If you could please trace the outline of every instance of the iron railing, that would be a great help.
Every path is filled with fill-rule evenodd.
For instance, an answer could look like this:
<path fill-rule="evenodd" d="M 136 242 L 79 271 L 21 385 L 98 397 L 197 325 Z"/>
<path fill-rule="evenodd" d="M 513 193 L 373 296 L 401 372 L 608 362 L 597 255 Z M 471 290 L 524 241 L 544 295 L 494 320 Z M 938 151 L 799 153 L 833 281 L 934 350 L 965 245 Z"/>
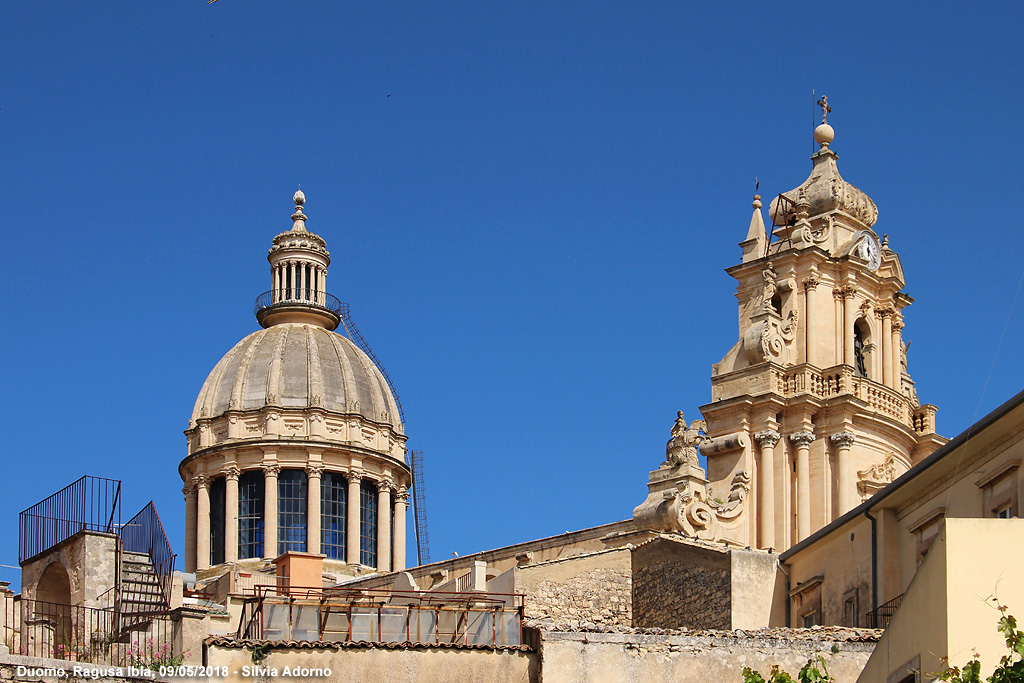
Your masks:
<path fill-rule="evenodd" d="M 889 623 L 901 604 L 904 594 L 901 594 L 880 606 L 874 610 L 867 613 L 866 617 L 867 621 L 867 627 L 872 628 L 879 628 L 883 629 L 887 628 Z"/>
<path fill-rule="evenodd" d="M 336 297 L 328 293 L 321 292 L 308 288 L 287 288 L 270 290 L 259 295 L 256 299 L 254 309 L 255 315 L 259 318 L 261 312 L 274 307 L 295 306 L 307 306 L 325 310 L 334 314 L 340 318 L 344 304 Z"/>
<path fill-rule="evenodd" d="M 83 530 L 114 533 L 120 523 L 120 503 L 121 481 L 96 477 L 87 475 L 20 513 L 19 518 L 19 562 L 23 562 L 42 553 Z"/>
<path fill-rule="evenodd" d="M 120 533 L 122 544 L 122 551 L 148 555 L 159 587 L 159 595 L 164 610 L 169 609 L 171 593 L 171 580 L 174 567 L 175 557 L 154 504 L 151 500 L 146 506 L 121 528 Z M 148 597 L 149 592 L 142 588 L 142 594 L 136 597 Z M 122 600 L 133 597 L 129 595 L 121 595 Z"/>
<path fill-rule="evenodd" d="M 236 636 L 243 639 L 327 642 L 357 642 L 485 645 L 495 647 L 519 646 L 523 644 L 522 623 L 525 596 L 518 594 L 432 592 L 282 587 L 258 587 L 255 595 L 245 599 Z"/>
<path fill-rule="evenodd" d="M 178 663 L 181 653 L 173 653 L 173 623 L 170 618 L 153 616 L 142 623 L 136 622 L 129 624 L 115 611 L 21 599 L 5 615 L 6 633 L 12 654 L 17 654 L 120 667 L 134 666 L 155 669 L 160 666 Z"/>

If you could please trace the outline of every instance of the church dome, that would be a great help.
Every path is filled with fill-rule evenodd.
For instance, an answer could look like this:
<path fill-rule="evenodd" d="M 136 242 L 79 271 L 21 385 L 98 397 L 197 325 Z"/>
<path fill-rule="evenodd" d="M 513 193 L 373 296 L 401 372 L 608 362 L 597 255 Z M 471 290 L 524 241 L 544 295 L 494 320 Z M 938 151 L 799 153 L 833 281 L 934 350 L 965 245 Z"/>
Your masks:
<path fill-rule="evenodd" d="M 389 426 L 397 433 L 402 433 L 398 405 L 383 375 L 370 358 L 349 339 L 317 325 L 294 323 L 279 323 L 251 334 L 244 338 L 219 361 L 207 378 L 199 394 L 192 414 L 190 428 L 199 420 L 215 418 L 229 411 L 258 411 L 264 408 L 301 409 L 314 408 L 337 414 L 358 415 L 371 422 Z"/>

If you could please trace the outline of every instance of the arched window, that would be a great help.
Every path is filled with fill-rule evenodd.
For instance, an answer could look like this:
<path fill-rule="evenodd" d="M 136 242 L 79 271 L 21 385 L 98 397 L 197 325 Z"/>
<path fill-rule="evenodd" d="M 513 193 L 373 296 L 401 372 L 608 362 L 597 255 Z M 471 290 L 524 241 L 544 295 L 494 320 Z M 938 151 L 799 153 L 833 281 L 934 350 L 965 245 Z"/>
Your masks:
<path fill-rule="evenodd" d="M 278 555 L 288 552 L 305 552 L 307 547 L 307 480 L 305 471 L 294 469 L 281 470 L 278 479 Z"/>
<path fill-rule="evenodd" d="M 210 565 L 222 564 L 225 560 L 225 523 L 226 513 L 225 509 L 226 481 L 222 476 L 212 480 L 209 491 L 210 505 Z"/>
<path fill-rule="evenodd" d="M 321 482 L 321 551 L 327 558 L 345 561 L 347 559 L 346 534 L 347 480 L 341 473 L 331 472 L 324 472 Z"/>
<path fill-rule="evenodd" d="M 367 566 L 376 567 L 377 559 L 377 489 L 375 483 L 364 479 L 361 483 L 360 488 L 360 564 Z"/>
<path fill-rule="evenodd" d="M 238 559 L 257 558 L 263 557 L 264 543 L 264 477 L 261 469 L 243 472 L 239 478 L 238 542 Z"/>

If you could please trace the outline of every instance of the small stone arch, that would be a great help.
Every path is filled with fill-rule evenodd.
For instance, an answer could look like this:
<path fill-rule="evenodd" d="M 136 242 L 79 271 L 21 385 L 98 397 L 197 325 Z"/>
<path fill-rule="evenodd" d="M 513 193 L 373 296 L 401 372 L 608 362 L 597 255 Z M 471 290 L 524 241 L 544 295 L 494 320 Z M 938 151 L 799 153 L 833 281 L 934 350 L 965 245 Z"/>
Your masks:
<path fill-rule="evenodd" d="M 71 638 L 73 630 L 71 615 L 71 582 L 68 572 L 60 561 L 55 560 L 46 567 L 36 582 L 34 616 L 30 623 L 30 628 L 33 628 L 35 637 L 44 639 L 57 657 L 56 648 L 66 647 Z"/>

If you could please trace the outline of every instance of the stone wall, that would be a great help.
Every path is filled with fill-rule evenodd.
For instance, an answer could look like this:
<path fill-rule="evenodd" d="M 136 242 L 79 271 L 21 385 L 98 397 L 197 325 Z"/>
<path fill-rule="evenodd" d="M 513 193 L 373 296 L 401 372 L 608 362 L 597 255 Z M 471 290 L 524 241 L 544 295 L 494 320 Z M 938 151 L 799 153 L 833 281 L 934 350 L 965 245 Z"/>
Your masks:
<path fill-rule="evenodd" d="M 261 662 L 259 671 L 253 671 L 251 643 L 230 643 L 225 639 L 212 638 L 207 642 L 208 664 L 214 667 L 225 667 L 229 675 L 215 679 L 227 683 L 237 682 L 297 680 L 340 681 L 355 683 L 449 683 L 455 681 L 485 681 L 489 683 L 539 683 L 539 664 L 537 653 L 523 648 L 500 649 L 462 646 L 384 645 L 365 643 L 324 644 L 320 643 L 275 644 L 270 647 L 268 656 Z M 294 671 L 294 667 L 327 670 L 296 677 L 290 673 L 285 678 L 284 667 Z"/>
<path fill-rule="evenodd" d="M 540 636 L 543 683 L 693 683 L 741 683 L 743 667 L 750 667 L 767 677 L 772 666 L 777 665 L 794 676 L 809 658 L 822 656 L 835 683 L 854 683 L 870 657 L 880 633 L 876 631 L 836 628 L 770 629 L 751 632 L 738 631 L 692 632 L 631 629 L 620 629 L 613 632 L 542 632 Z"/>
<path fill-rule="evenodd" d="M 708 546 L 658 539 L 635 547 L 632 552 L 632 606 L 635 625 L 639 627 L 726 629 L 732 628 L 731 591 L 732 578 L 730 557 L 727 550 Z"/>
<path fill-rule="evenodd" d="M 551 619 L 563 628 L 575 628 L 592 624 L 632 626 L 631 561 L 629 548 L 619 548 L 520 567 L 515 570 L 515 592 L 526 594 L 526 617 Z"/>

